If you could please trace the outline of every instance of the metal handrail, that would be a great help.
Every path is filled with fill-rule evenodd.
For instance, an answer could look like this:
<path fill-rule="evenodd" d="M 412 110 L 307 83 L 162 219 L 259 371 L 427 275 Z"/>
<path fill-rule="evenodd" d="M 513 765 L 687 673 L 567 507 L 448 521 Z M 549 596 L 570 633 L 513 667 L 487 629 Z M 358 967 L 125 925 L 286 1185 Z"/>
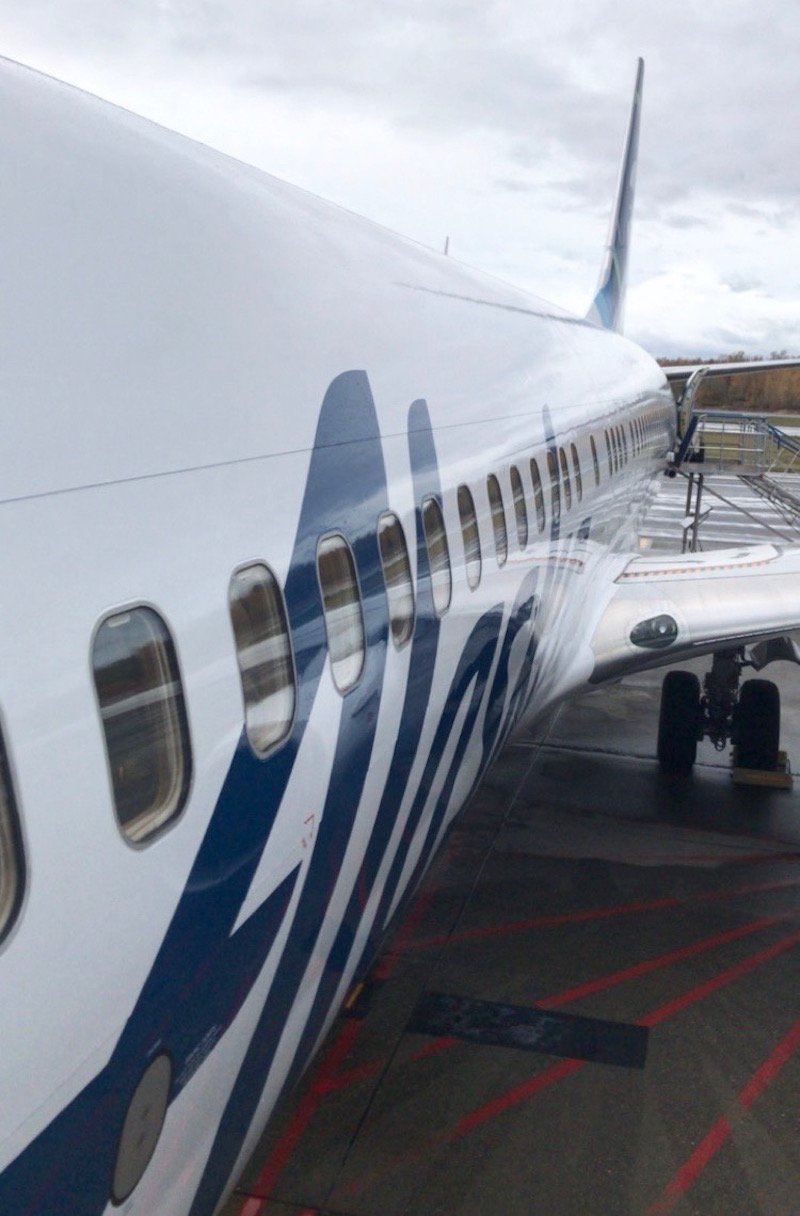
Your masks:
<path fill-rule="evenodd" d="M 717 410 L 696 411 L 691 445 L 695 453 L 703 450 L 703 461 L 707 467 L 746 468 L 753 473 L 787 472 L 796 471 L 795 464 L 800 458 L 800 439 L 788 435 L 763 416 Z"/>

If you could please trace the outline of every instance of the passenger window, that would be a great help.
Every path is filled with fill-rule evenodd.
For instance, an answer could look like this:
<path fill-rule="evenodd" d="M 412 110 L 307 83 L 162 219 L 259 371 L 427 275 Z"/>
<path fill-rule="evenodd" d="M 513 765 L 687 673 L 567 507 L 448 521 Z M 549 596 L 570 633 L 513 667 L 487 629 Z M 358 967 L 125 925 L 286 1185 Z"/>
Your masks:
<path fill-rule="evenodd" d="M 487 488 L 490 505 L 494 535 L 497 561 L 499 566 L 503 565 L 507 559 L 508 548 L 506 524 L 504 508 L 500 486 L 498 480 L 494 474 L 490 474 L 487 479 Z"/>
<path fill-rule="evenodd" d="M 275 577 L 265 565 L 258 563 L 241 569 L 232 576 L 229 591 L 229 606 L 244 701 L 246 733 L 253 751 L 262 758 L 288 735 L 293 721 L 296 695 L 291 646 L 282 596 Z"/>
<path fill-rule="evenodd" d="M 188 796 L 191 768 L 189 737 L 183 691 L 172 639 L 164 620 L 150 607 L 139 606 L 104 618 L 96 632 L 92 654 L 93 672 L 103 728 L 117 818 L 123 834 L 133 843 L 143 843 L 162 830 L 180 814 Z"/>
<path fill-rule="evenodd" d="M 614 466 L 615 472 L 618 471 L 621 465 L 621 455 L 616 427 L 611 426 L 611 435 L 614 459 Z"/>
<path fill-rule="evenodd" d="M 534 503 L 538 529 L 540 533 L 544 531 L 546 521 L 543 492 L 542 487 L 540 473 L 538 464 L 535 458 L 530 459 L 530 470 L 534 495 Z"/>
<path fill-rule="evenodd" d="M 590 445 L 592 457 L 595 482 L 596 487 L 600 485 L 600 468 L 595 440 L 593 435 L 590 435 Z"/>
<path fill-rule="evenodd" d="M 605 437 L 607 449 L 609 476 L 612 476 L 614 471 L 614 463 L 611 442 L 608 429 L 605 429 Z"/>
<path fill-rule="evenodd" d="M 380 517 L 378 525 L 378 536 L 393 642 L 397 648 L 402 647 L 411 637 L 414 621 L 414 598 L 410 566 L 404 531 L 398 517 L 392 513 L 385 513 Z"/>
<path fill-rule="evenodd" d="M 528 526 L 527 511 L 523 486 L 518 468 L 512 464 L 510 468 L 510 478 L 512 490 L 516 524 L 518 543 L 521 549 L 525 548 L 528 542 Z"/>
<path fill-rule="evenodd" d="M 619 430 L 624 463 L 628 463 L 628 455 L 627 438 L 626 438 L 624 426 L 620 425 Z"/>
<path fill-rule="evenodd" d="M 335 534 L 323 538 L 318 544 L 317 559 L 319 583 L 322 596 L 332 677 L 339 692 L 344 694 L 356 685 L 362 673 L 365 655 L 365 639 L 360 594 L 353 557 L 349 545 L 341 534 Z"/>
<path fill-rule="evenodd" d="M 547 462 L 551 485 L 551 511 L 553 524 L 556 528 L 560 521 L 560 483 L 557 459 L 553 448 L 549 448 L 547 452 Z"/>
<path fill-rule="evenodd" d="M 564 490 L 565 506 L 567 511 L 571 508 L 572 500 L 572 493 L 568 465 L 566 455 L 562 446 L 559 450 L 559 456 Z"/>
<path fill-rule="evenodd" d="M 482 564 L 479 533 L 473 497 L 469 489 L 465 484 L 458 487 L 457 497 L 464 549 L 466 578 L 470 589 L 475 589 L 480 583 Z"/>
<path fill-rule="evenodd" d="M 430 497 L 424 500 L 422 506 L 423 526 L 425 534 L 431 575 L 433 604 L 437 615 L 442 616 L 449 608 L 452 592 L 452 579 L 448 544 L 441 507 L 437 499 Z"/>
<path fill-rule="evenodd" d="M 582 484 L 582 476 L 581 472 L 578 452 L 575 443 L 571 443 L 571 453 L 575 479 L 577 499 L 580 503 L 582 496 L 583 491 Z"/>
<path fill-rule="evenodd" d="M 0 734 L 0 941 L 9 930 L 21 903 L 24 875 L 24 866 L 19 827 L 7 756 L 3 739 Z"/>

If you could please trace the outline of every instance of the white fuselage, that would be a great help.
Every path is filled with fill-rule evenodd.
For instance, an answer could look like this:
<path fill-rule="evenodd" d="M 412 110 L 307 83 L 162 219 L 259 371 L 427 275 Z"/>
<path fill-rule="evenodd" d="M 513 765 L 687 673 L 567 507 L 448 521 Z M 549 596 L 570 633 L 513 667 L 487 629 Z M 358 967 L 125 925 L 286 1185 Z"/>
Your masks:
<path fill-rule="evenodd" d="M 298 1076 L 504 737 L 521 717 L 540 714 L 590 678 L 593 588 L 611 554 L 635 547 L 637 525 L 672 436 L 672 397 L 657 364 L 635 346 L 263 175 L 10 65 L 0 72 L 6 163 L 14 167 L 2 214 L 6 266 L 0 327 L 3 425 L 0 531 L 4 567 L 0 717 L 21 834 L 22 900 L 0 949 L 0 1212 L 96 1216 L 113 1209 L 109 1187 L 128 1099 L 153 1052 L 165 1052 L 174 1066 L 169 1106 L 153 1157 L 125 1204 L 125 1213 L 212 1216 L 287 1083 Z M 179 815 L 149 841 L 134 847 L 118 826 L 91 659 L 97 628 L 111 613 L 151 605 L 170 629 L 183 687 L 191 755 L 190 793 Z M 249 752 L 228 594 L 234 570 L 263 562 L 284 593 L 298 697 L 291 733 L 262 760 Z M 317 538 L 340 533 L 354 550 L 368 645 L 361 680 L 343 696 L 332 680 L 314 560 Z M 407 538 L 416 610 L 413 638 L 399 650 L 390 639 L 376 538 L 377 519 L 388 510 L 398 515 Z M 453 593 L 447 612 L 435 613 L 420 508 L 430 495 L 442 501 Z M 464 484 L 474 495 L 482 553 L 480 584 L 468 586 L 456 491 Z M 499 566 L 486 478 L 495 474 L 502 490 L 509 557 Z M 521 475 L 529 536 L 519 543 L 511 468 Z M 561 522 L 555 527 L 548 449 L 558 464 Z M 530 460 L 540 469 L 545 517 L 540 531 Z M 559 449 L 564 449 L 572 498 L 568 509 Z"/>

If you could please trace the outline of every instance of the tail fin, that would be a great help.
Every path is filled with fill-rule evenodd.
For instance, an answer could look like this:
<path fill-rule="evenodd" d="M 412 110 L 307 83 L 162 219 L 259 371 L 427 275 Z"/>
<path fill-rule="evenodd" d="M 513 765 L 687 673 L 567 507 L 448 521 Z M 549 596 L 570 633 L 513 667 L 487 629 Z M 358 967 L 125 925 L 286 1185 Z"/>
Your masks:
<path fill-rule="evenodd" d="M 597 291 L 586 319 L 605 328 L 619 332 L 622 328 L 625 298 L 627 262 L 635 186 L 644 62 L 639 58 L 634 93 L 622 160 L 614 210 Z"/>

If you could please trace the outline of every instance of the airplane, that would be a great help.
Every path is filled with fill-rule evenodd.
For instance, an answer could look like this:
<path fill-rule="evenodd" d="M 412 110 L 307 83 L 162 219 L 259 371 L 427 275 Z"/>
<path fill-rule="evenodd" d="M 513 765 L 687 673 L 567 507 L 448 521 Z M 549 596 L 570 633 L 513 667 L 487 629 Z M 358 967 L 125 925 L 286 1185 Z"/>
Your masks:
<path fill-rule="evenodd" d="M 739 681 L 749 648 L 774 645 L 800 625 L 800 550 L 774 543 L 678 556 L 641 555 L 638 529 L 677 441 L 673 375 L 621 334 L 642 90 L 640 61 L 601 281 L 587 317 L 574 316 L 233 160 L 7 60 L 0 68 L 4 131 L 2 378 L 3 658 L 0 677 L 0 1211 L 6 1216 L 212 1216 L 225 1201 L 278 1101 L 306 1070 L 352 987 L 368 970 L 460 812 L 515 726 L 551 714 L 565 698 L 643 669 L 712 654 L 718 677 L 702 692 L 693 673 L 669 673 L 664 688 L 658 754 L 667 771 L 687 772 L 711 715 L 710 694 L 727 679 L 722 730 L 752 767 L 774 758 L 779 710 L 769 681 Z"/>

